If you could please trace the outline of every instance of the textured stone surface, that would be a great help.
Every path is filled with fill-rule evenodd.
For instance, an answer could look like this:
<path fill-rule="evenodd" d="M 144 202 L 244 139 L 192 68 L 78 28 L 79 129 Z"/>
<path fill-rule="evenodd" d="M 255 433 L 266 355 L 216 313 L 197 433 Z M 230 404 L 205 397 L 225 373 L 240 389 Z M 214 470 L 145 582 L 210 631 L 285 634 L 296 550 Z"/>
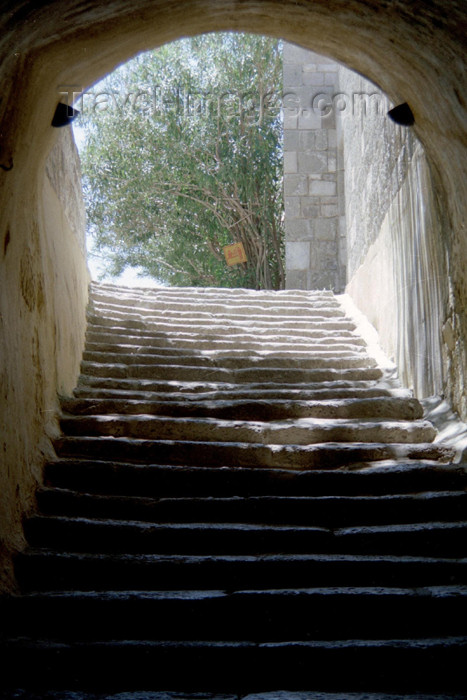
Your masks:
<path fill-rule="evenodd" d="M 57 434 L 57 393 L 69 393 L 76 382 L 86 326 L 85 308 L 88 296 L 88 278 L 84 247 L 84 216 L 77 156 L 71 135 L 55 130 L 55 143 L 47 160 L 46 175 L 41 181 L 28 168 L 23 174 L 27 181 L 20 184 L 21 192 L 15 206 L 12 199 L 2 207 L 8 232 L 0 262 L 0 382 L 1 390 L 0 411 L 0 552 L 5 551 L 5 569 L 0 560 L 0 589 L 12 587 L 11 572 L 8 564 L 10 552 L 24 546 L 21 524 L 22 515 L 34 507 L 34 490 L 42 480 L 42 464 L 54 453 L 49 439 Z M 15 177 L 14 168 L 9 174 Z"/>
<path fill-rule="evenodd" d="M 190 289 L 139 291 L 94 284 L 88 316 L 89 326 L 77 396 L 88 399 L 89 412 L 81 401 L 63 401 L 63 407 L 71 413 L 60 420 L 64 435 L 54 443 L 60 457 L 95 457 L 196 465 L 201 459 L 206 466 L 231 465 L 303 469 L 322 467 L 333 468 L 361 460 L 450 458 L 450 450 L 430 445 L 437 434 L 429 422 L 419 420 L 422 407 L 401 392 L 398 383 L 385 378 L 384 372 L 356 341 L 355 323 L 347 317 L 333 293 L 263 292 L 215 290 L 200 293 Z M 295 356 L 292 343 L 285 358 L 274 352 L 296 333 L 309 338 L 308 357 L 300 349 Z M 138 340 L 152 330 L 168 343 L 162 355 L 156 347 L 140 346 Z M 320 404 L 320 400 L 337 395 L 353 398 L 354 416 L 345 415 L 346 405 Z M 188 353 L 184 345 L 179 346 L 179 333 L 184 330 L 184 337 L 204 337 L 205 347 Z M 244 337 L 262 335 L 262 354 L 244 350 Z M 303 416 L 295 400 L 315 396 L 314 416 Z M 280 406 L 271 400 L 283 396 L 289 398 L 289 415 L 279 416 Z M 242 419 L 241 404 L 230 401 L 239 396 L 254 398 Z M 387 402 L 376 397 L 391 397 L 400 414 L 391 419 Z M 228 337 L 232 354 L 220 353 L 217 342 Z M 106 328 L 105 348 L 97 342 L 94 332 Z M 100 391 L 121 401 L 99 401 Z M 141 400 L 137 411 L 128 401 L 139 395 Z M 322 345 L 316 350 L 314 333 L 319 334 Z M 173 402 L 178 390 L 184 402 Z M 401 410 L 408 412 L 408 421 L 400 415 Z M 209 337 L 215 328 L 215 341 Z M 206 404 L 198 401 L 210 397 Z"/>
<path fill-rule="evenodd" d="M 340 291 L 345 283 L 345 265 L 341 264 L 340 239 L 337 235 L 337 226 L 329 227 L 330 217 L 337 221 L 339 214 L 339 196 L 343 199 L 343 190 L 339 192 L 336 172 L 338 156 L 335 118 L 331 119 L 319 110 L 319 102 L 324 98 L 332 103 L 332 97 L 337 91 L 339 65 L 329 60 L 325 64 L 323 57 L 292 44 L 285 43 L 283 51 L 284 129 L 284 193 L 286 197 L 285 221 L 286 241 L 286 272 L 288 288 L 327 288 Z M 322 244 L 324 240 L 330 242 L 327 247 Z"/>
<path fill-rule="evenodd" d="M 464 65 L 464 38 L 465 4 L 459 0 L 451 2 L 447 13 L 445 1 L 389 4 L 383 11 L 379 0 L 342 2 L 317 1 L 300 3 L 272 0 L 239 3 L 226 1 L 213 4 L 205 0 L 155 3 L 151 0 L 136 0 L 130 8 L 125 0 L 85 4 L 72 0 L 63 0 L 41 5 L 29 1 L 18 7 L 10 3 L 3 11 L 0 49 L 2 82 L 0 171 L 1 248 L 2 356 L 5 360 L 2 395 L 8 398 L 2 420 L 3 451 L 1 537 L 8 548 L 20 542 L 20 517 L 31 501 L 36 475 L 34 466 L 43 460 L 37 448 L 44 428 L 36 423 L 41 410 L 54 411 L 53 395 L 57 387 L 70 388 L 81 351 L 80 331 L 71 341 L 69 330 L 81 317 L 85 301 L 86 269 L 73 243 L 68 245 L 61 221 L 62 211 L 53 219 L 46 189 L 44 163 L 57 135 L 49 126 L 64 84 L 86 87 L 138 52 L 187 34 L 224 29 L 264 32 L 301 44 L 350 66 L 380 85 L 395 104 L 408 99 L 416 120 L 415 130 L 426 150 L 443 216 L 441 237 L 449 260 L 448 272 L 452 283 L 452 311 L 444 326 L 449 352 L 449 392 L 465 415 L 464 395 L 467 280 L 465 144 Z M 22 294 L 20 269 L 22 264 L 25 295 L 31 304 L 38 277 L 43 273 L 50 285 L 58 273 L 55 304 L 47 302 L 47 313 L 31 312 Z M 42 372 L 32 375 L 31 339 L 37 334 Z M 41 376 L 47 376 L 48 397 L 42 407 L 29 398 L 42 393 Z M 67 352 L 54 349 L 53 336 L 70 345 Z M 53 380 L 55 364 L 60 365 L 60 380 Z M 26 108 L 18 110 L 18 95 L 28 103 Z"/>
<path fill-rule="evenodd" d="M 442 394 L 451 386 L 449 348 L 442 345 L 441 329 L 451 311 L 447 260 L 440 235 L 441 225 L 440 214 L 433 190 L 432 179 L 424 150 L 411 131 L 396 125 L 386 118 L 389 102 L 371 83 L 345 69 L 340 70 L 341 87 L 350 95 L 374 95 L 380 102 L 367 105 L 366 111 L 360 103 L 341 115 L 344 144 L 348 240 L 349 292 L 357 304 L 379 331 L 382 346 L 398 365 L 404 384 L 413 387 L 419 397 Z M 462 407 L 457 396 L 453 395 L 458 408 Z"/>

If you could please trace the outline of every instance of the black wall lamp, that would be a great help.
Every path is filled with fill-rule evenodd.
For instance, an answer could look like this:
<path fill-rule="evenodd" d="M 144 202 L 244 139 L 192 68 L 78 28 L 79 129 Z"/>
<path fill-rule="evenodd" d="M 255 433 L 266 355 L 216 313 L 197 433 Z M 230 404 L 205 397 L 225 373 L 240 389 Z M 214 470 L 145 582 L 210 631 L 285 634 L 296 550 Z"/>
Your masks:
<path fill-rule="evenodd" d="M 413 125 L 415 123 L 415 119 L 411 109 L 407 103 L 403 103 L 393 108 L 387 113 L 391 120 L 400 125 L 408 127 Z"/>
<path fill-rule="evenodd" d="M 67 125 L 71 123 L 80 113 L 79 111 L 68 105 L 63 103 L 58 103 L 52 121 L 51 125 L 54 127 L 62 127 Z"/>

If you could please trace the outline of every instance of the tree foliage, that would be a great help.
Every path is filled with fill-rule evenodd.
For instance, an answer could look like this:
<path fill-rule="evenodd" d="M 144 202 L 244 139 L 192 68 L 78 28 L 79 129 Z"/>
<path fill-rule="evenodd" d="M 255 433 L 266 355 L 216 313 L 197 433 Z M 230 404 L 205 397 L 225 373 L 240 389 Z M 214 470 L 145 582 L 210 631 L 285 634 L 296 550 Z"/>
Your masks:
<path fill-rule="evenodd" d="M 121 67 L 82 97 L 80 121 L 86 132 L 86 142 L 81 154 L 89 227 L 96 247 L 105 253 L 107 271 L 117 275 L 128 266 L 140 266 L 145 273 L 173 285 L 279 288 L 284 287 L 282 201 L 282 129 L 278 99 L 281 77 L 281 52 L 277 40 L 253 35 L 226 33 L 210 34 L 181 40 L 141 55 Z M 242 241 L 249 262 L 227 268 L 222 246 Z"/>

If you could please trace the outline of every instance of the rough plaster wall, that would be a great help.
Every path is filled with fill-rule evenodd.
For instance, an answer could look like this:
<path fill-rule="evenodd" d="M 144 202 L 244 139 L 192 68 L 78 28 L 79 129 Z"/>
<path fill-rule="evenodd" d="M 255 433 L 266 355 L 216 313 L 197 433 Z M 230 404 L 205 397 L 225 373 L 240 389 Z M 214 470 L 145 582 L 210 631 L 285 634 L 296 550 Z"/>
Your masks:
<path fill-rule="evenodd" d="M 53 209 L 61 216 L 57 201 L 45 207 L 45 160 L 55 137 L 50 122 L 63 85 L 88 86 L 138 52 L 185 35 L 228 29 L 266 33 L 306 47 L 350 66 L 380 85 L 394 103 L 409 100 L 416 117 L 415 131 L 426 149 L 442 208 L 444 237 L 450 265 L 453 311 L 445 333 L 449 340 L 453 395 L 460 400 L 466 366 L 462 351 L 467 335 L 467 228 L 465 60 L 465 25 L 467 10 L 464 0 L 451 0 L 447 13 L 445 0 L 416 1 L 348 0 L 243 0 L 160 0 L 108 1 L 52 0 L 47 3 L 5 1 L 0 18 L 0 78 L 2 89 L 0 108 L 0 262 L 2 382 L 2 399 L 8 396 L 10 417 L 2 404 L 2 441 L 5 445 L 1 475 L 2 500 L 1 536 L 10 543 L 19 538 L 18 518 L 30 502 L 41 426 L 34 425 L 38 414 L 22 393 L 30 374 L 35 332 L 37 352 L 47 378 L 58 363 L 49 356 L 56 335 L 55 320 L 62 331 L 65 317 L 84 327 L 85 283 L 81 281 L 75 297 L 59 299 L 71 280 L 66 261 L 57 260 L 54 255 L 66 257 L 77 243 L 68 232 L 48 230 L 43 217 Z M 23 271 L 31 269 L 28 298 L 36 300 L 31 311 L 21 291 L 20 265 L 24 256 Z M 84 261 L 77 257 L 75 267 L 78 280 L 84 280 Z M 45 409 L 49 411 L 55 391 L 47 382 Z M 81 348 L 76 346 L 70 363 L 76 366 Z M 17 506 L 12 501 L 18 483 L 22 485 Z M 59 293 L 51 293 L 51 278 L 56 277 Z M 26 253 L 42 256 L 29 265 Z"/>
<path fill-rule="evenodd" d="M 357 269 L 347 288 L 356 303 L 378 330 L 382 346 L 397 364 L 403 384 L 413 388 L 419 398 L 446 392 L 445 372 L 443 368 L 443 349 L 441 331 L 448 306 L 448 282 L 446 274 L 446 251 L 438 234 L 439 224 L 437 208 L 433 199 L 432 185 L 423 150 L 419 145 L 414 153 L 402 185 L 390 203 L 375 240 L 366 248 L 364 260 Z"/>
<path fill-rule="evenodd" d="M 453 311 L 454 304 L 450 276 L 449 244 L 446 239 L 442 216 L 424 149 L 411 129 L 394 124 L 386 115 L 392 104 L 374 85 L 355 73 L 341 67 L 339 74 L 340 88 L 345 105 L 340 121 L 344 143 L 344 154 L 349 285 L 347 290 L 378 330 L 385 350 L 396 362 L 403 382 L 414 389 L 417 396 L 426 397 L 435 394 L 448 396 L 457 411 L 465 415 L 464 373 L 460 368 L 465 366 L 465 339 L 460 332 L 460 319 Z"/>
<path fill-rule="evenodd" d="M 385 116 L 391 104 L 374 85 L 344 68 L 340 72 L 340 86 L 348 106 L 342 113 L 346 193 L 346 214 L 348 234 L 349 293 L 378 330 L 384 348 L 397 364 L 404 384 L 413 387 L 418 397 L 445 393 L 446 385 L 443 358 L 442 327 L 449 313 L 449 286 L 446 248 L 437 204 L 424 150 L 410 129 L 396 125 Z"/>
<path fill-rule="evenodd" d="M 0 557 L 0 589 L 11 589 L 13 584 L 9 554 L 23 546 L 21 517 L 34 506 L 34 491 L 41 479 L 44 460 L 54 454 L 49 440 L 58 430 L 56 419 L 58 408 L 57 393 L 69 394 L 76 382 L 84 339 L 88 278 L 84 249 L 84 212 L 78 178 L 79 163 L 69 128 L 56 131 L 54 148 L 47 162 L 48 177 L 35 180 L 24 173 L 22 194 L 10 214 L 9 223 L 3 236 L 0 260 L 0 396 L 0 427 L 2 458 L 0 472 L 0 546 L 5 556 Z M 29 218 L 32 209 L 35 217 Z"/>

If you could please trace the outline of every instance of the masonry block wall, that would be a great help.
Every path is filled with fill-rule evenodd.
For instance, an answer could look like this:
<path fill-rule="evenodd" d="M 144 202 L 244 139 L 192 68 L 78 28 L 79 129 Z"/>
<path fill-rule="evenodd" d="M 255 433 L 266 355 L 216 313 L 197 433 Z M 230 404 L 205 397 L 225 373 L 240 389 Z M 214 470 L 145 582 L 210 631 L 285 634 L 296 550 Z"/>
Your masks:
<path fill-rule="evenodd" d="M 312 289 L 325 287 L 340 291 L 346 290 L 378 330 L 382 346 L 398 366 L 402 381 L 420 397 L 443 394 L 445 386 L 449 386 L 455 407 L 462 412 L 463 398 L 456 395 L 454 378 L 455 366 L 449 355 L 449 344 L 444 341 L 452 336 L 452 328 L 459 324 L 449 308 L 449 277 L 446 252 L 441 234 L 443 227 L 429 165 L 423 148 L 411 129 L 394 124 L 387 114 L 392 105 L 386 95 L 372 83 L 345 67 L 307 50 L 286 43 L 284 50 L 284 178 L 287 287 Z"/>
<path fill-rule="evenodd" d="M 345 283 L 345 205 L 342 171 L 342 149 L 334 110 L 329 108 L 329 104 L 338 87 L 338 64 L 319 55 L 291 44 L 284 43 L 283 59 L 284 123 L 284 188 L 286 244 L 286 284 L 287 288 L 342 290 Z"/>

